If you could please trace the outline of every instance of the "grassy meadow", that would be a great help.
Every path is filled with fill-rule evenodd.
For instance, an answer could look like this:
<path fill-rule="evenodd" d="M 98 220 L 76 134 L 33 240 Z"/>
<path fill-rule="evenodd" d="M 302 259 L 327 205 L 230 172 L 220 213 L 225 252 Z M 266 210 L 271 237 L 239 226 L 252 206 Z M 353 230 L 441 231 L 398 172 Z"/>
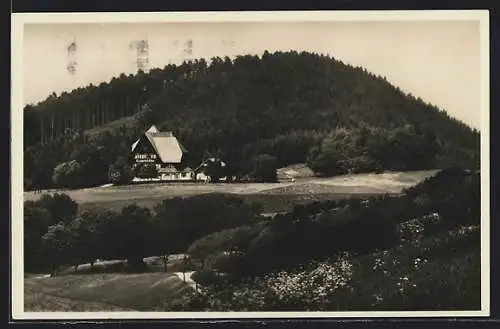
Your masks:
<path fill-rule="evenodd" d="M 80 211 L 97 210 L 118 210 L 131 203 L 136 203 L 140 206 L 151 207 L 167 198 L 182 197 L 213 193 L 230 194 L 238 195 L 248 202 L 258 202 L 263 205 L 265 213 L 288 211 L 296 204 L 353 197 L 368 197 L 373 195 L 390 194 L 399 195 L 404 189 L 412 186 L 435 174 L 437 170 L 401 172 L 389 172 L 381 174 L 361 174 L 340 176 L 331 178 L 322 178 L 310 177 L 305 173 L 298 171 L 295 182 L 285 181 L 274 183 L 221 183 L 217 184 L 191 183 L 157 183 L 122 186 L 110 186 L 73 190 L 46 191 L 50 192 L 63 192 L 80 204 Z M 42 195 L 31 192 L 24 192 L 24 200 L 36 200 Z M 279 171 L 287 171 L 285 167 Z M 293 172 L 292 168 L 287 170 Z"/>
<path fill-rule="evenodd" d="M 66 275 L 50 278 L 26 278 L 24 284 L 25 295 L 24 299 L 25 311 L 151 311 L 162 306 L 166 302 L 180 296 L 187 290 L 192 289 L 176 275 L 171 273 L 147 273 L 133 274 L 107 273 L 106 274 Z"/>

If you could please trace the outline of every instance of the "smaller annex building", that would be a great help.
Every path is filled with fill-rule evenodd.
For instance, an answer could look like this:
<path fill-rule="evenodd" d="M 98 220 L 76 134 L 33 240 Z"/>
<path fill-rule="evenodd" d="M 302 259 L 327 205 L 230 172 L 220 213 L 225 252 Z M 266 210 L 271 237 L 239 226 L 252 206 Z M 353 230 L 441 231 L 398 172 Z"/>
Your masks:
<path fill-rule="evenodd" d="M 182 160 L 187 151 L 177 139 L 170 131 L 162 132 L 153 124 L 141 137 L 132 144 L 131 149 L 131 159 L 132 167 L 136 168 L 142 165 L 150 163 L 155 165 L 158 171 L 158 175 L 161 180 L 190 180 L 194 179 L 194 172 L 188 168 L 182 169 Z"/>
<path fill-rule="evenodd" d="M 221 173 L 223 173 L 227 166 L 225 162 L 220 159 L 216 157 L 209 157 L 209 158 L 205 160 L 194 170 L 195 174 L 195 179 L 199 181 L 203 181 L 208 182 L 212 179 L 211 178 L 207 173 L 206 170 L 209 165 L 217 165 L 221 168 Z M 223 174 L 220 178 L 221 181 L 226 181 L 227 177 Z"/>

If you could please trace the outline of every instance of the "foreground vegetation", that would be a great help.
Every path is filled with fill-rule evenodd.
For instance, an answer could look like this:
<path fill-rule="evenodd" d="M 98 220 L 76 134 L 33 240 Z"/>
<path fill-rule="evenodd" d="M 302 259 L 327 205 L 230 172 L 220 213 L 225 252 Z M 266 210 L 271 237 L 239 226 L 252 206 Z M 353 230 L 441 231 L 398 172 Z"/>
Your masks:
<path fill-rule="evenodd" d="M 351 172 L 367 172 L 385 170 L 411 170 L 445 168 L 456 165 L 472 168 L 479 167 L 479 132 L 450 117 L 443 111 L 394 87 L 384 79 L 326 56 L 307 53 L 279 52 L 272 54 L 266 52 L 261 56 L 239 56 L 235 60 L 215 58 L 209 63 L 199 60 L 128 76 L 122 75 L 98 86 L 90 86 L 57 96 L 53 95 L 36 105 L 28 105 L 24 112 L 24 178 L 26 189 L 60 187 L 84 187 L 105 184 L 113 177 L 128 176 L 125 166 L 131 145 L 153 122 L 162 130 L 172 130 L 189 152 L 184 162 L 194 169 L 208 154 L 217 156 L 227 162 L 227 175 L 256 180 L 266 178 L 269 170 L 257 171 L 263 168 L 277 168 L 290 164 L 307 162 L 317 175 L 329 176 Z M 128 126 L 117 126 L 115 120 L 130 117 Z M 91 134 L 85 131 L 94 128 Z"/>
<path fill-rule="evenodd" d="M 158 255 L 165 266 L 163 272 L 169 272 L 168 254 L 188 253 L 176 271 L 192 270 L 195 262 L 198 269 L 192 277 L 199 285 L 198 289 L 186 289 L 173 297 L 167 293 L 152 293 L 155 297 L 153 302 L 139 301 L 150 298 L 147 293 L 137 297 L 137 303 L 156 310 L 209 311 L 366 310 L 476 310 L 480 308 L 480 183 L 479 174 L 457 169 L 448 169 L 407 190 L 401 197 L 373 197 L 366 200 L 354 199 L 334 200 L 298 205 L 290 212 L 270 218 L 260 216 L 262 209 L 259 204 L 246 204 L 237 196 L 207 195 L 166 200 L 150 210 L 133 205 L 125 207 L 118 213 L 85 213 L 77 216 L 77 204 L 61 194 L 25 203 L 25 265 L 33 271 L 49 270 L 57 277 L 29 282 L 67 282 L 58 270 L 62 266 L 93 262 L 97 259 L 126 259 L 131 271 L 141 272 L 149 271 L 143 260 L 147 255 Z M 130 298 L 130 293 L 117 282 L 108 292 L 111 296 L 118 289 Z M 87 291 L 86 295 L 89 299 L 102 293 Z M 118 306 L 136 308 L 140 306 L 111 303 Z M 105 298 L 95 297 L 95 302 L 106 302 Z M 67 298 L 82 294 L 68 292 Z M 169 278 L 169 273 L 155 273 Z M 59 217 L 56 224 L 50 222 Z"/>
<path fill-rule="evenodd" d="M 119 212 L 106 211 L 101 213 L 93 212 L 78 213 L 78 204 L 63 194 L 45 195 L 38 201 L 26 201 L 24 234 L 25 244 L 25 267 L 27 271 L 48 271 L 55 276 L 62 265 L 76 265 L 87 262 L 93 265 L 96 259 L 127 259 L 132 268 L 140 272 L 144 266 L 143 258 L 152 255 L 163 255 L 166 267 L 169 254 L 176 254 L 184 252 L 194 240 L 221 229 L 234 227 L 252 222 L 262 211 L 261 206 L 257 204 L 245 204 L 239 197 L 215 194 L 195 196 L 187 199 L 181 198 L 168 199 L 156 205 L 153 210 L 132 204 L 125 207 Z"/>
<path fill-rule="evenodd" d="M 197 241 L 188 249 L 191 255 L 205 260 L 205 269 L 192 275 L 202 286 L 201 290 L 171 304 L 169 309 L 230 311 L 235 310 L 257 311 L 344 310 L 480 310 L 480 219 L 479 176 L 458 171 L 445 171 L 410 190 L 402 197 L 389 199 L 379 198 L 363 204 L 353 200 L 328 206 L 297 207 L 290 215 L 277 216 L 269 226 L 262 228 L 256 226 L 223 231 Z"/>

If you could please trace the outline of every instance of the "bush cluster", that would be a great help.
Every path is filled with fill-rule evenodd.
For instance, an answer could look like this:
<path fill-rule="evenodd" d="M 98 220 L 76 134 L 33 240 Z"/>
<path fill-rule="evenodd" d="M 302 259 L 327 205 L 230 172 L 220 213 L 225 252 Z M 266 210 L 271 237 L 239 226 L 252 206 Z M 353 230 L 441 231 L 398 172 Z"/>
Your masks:
<path fill-rule="evenodd" d="M 184 253 L 195 240 L 214 232 L 251 223 L 259 215 L 261 208 L 254 204 L 247 205 L 238 197 L 214 194 L 197 196 L 185 199 L 181 198 L 168 199 L 156 205 L 153 210 L 132 204 L 123 208 L 120 212 L 107 212 L 97 213 L 93 212 L 77 213 L 78 205 L 65 194 L 55 194 L 54 196 L 44 195 L 36 202 L 29 201 L 25 202 L 25 262 L 27 270 L 50 269 L 53 275 L 63 265 L 77 265 L 83 263 L 93 264 L 96 259 L 126 259 L 135 269 L 144 266 L 143 257 L 154 255 L 158 256 L 171 254 Z"/>

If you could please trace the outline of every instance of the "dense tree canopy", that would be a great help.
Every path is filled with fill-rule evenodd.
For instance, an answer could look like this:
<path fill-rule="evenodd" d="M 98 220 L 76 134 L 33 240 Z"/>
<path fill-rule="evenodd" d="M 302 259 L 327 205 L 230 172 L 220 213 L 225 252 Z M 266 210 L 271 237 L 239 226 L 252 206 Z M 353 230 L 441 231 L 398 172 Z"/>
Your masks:
<path fill-rule="evenodd" d="M 278 166 L 308 161 L 318 174 L 329 175 L 353 171 L 370 171 L 384 169 L 406 170 L 453 166 L 476 167 L 479 162 L 479 132 L 448 116 L 446 112 L 405 93 L 382 78 L 323 55 L 293 52 L 264 53 L 262 57 L 247 55 L 230 59 L 213 58 L 209 64 L 202 59 L 127 76 L 122 75 L 98 86 L 92 85 L 59 95 L 50 95 L 45 101 L 26 107 L 24 120 L 25 144 L 25 180 L 27 187 L 100 184 L 108 179 L 108 170 L 118 157 L 128 158 L 131 143 L 153 122 L 162 130 L 172 130 L 189 152 L 188 166 L 197 167 L 207 153 L 217 153 L 228 165 L 227 171 L 234 175 L 239 176 L 251 173 L 250 159 L 263 153 L 274 157 Z"/>
<path fill-rule="evenodd" d="M 403 236 L 409 232 L 426 238 L 437 231 L 452 230 L 462 226 L 479 225 L 480 217 L 480 175 L 454 169 L 448 169 L 414 187 L 398 197 L 374 197 L 363 202 L 358 199 L 313 203 L 306 206 L 298 205 L 291 212 L 276 215 L 271 221 L 264 221 L 214 233 L 203 237 L 192 244 L 188 250 L 193 257 L 201 259 L 211 269 L 222 271 L 218 265 L 219 259 L 224 259 L 224 272 L 236 278 L 264 275 L 272 271 L 297 268 L 313 260 L 322 261 L 346 252 L 352 255 L 367 255 L 377 251 L 390 249 L 404 242 Z M 228 258 L 234 259 L 233 264 Z"/>
<path fill-rule="evenodd" d="M 239 197 L 228 195 L 209 194 L 183 198 L 167 199 L 155 206 L 153 210 L 132 204 L 124 207 L 117 213 L 110 211 L 98 213 L 88 212 L 77 214 L 74 207 L 77 204 L 66 195 L 45 195 L 38 201 L 26 201 L 24 214 L 25 246 L 25 262 L 27 271 L 50 270 L 55 275 L 61 265 L 93 264 L 97 258 L 104 259 L 125 259 L 133 269 L 141 269 L 144 265 L 142 258 L 153 255 L 166 256 L 185 252 L 194 241 L 212 233 L 254 223 L 262 211 L 261 206 L 254 204 L 247 204 Z M 247 232 L 243 227 L 233 233 L 235 245 L 242 247 Z"/>

